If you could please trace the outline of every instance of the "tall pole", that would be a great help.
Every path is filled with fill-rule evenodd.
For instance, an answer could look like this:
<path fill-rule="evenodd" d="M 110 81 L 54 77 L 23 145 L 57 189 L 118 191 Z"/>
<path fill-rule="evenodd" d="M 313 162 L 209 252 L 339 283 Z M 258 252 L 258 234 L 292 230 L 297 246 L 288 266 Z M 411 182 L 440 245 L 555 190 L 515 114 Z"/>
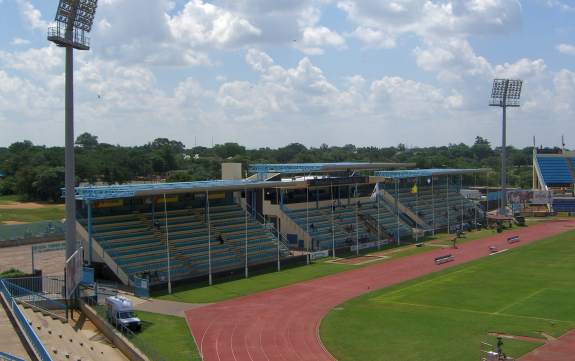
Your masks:
<path fill-rule="evenodd" d="M 433 226 L 432 233 L 433 231 L 433 236 L 435 236 L 435 231 L 436 227 L 435 220 L 435 211 L 434 192 L 434 177 L 432 174 L 431 179 L 431 184 L 432 202 L 432 222 Z"/>
<path fill-rule="evenodd" d="M 309 256 L 310 244 L 312 242 L 312 238 L 310 234 L 309 215 L 309 185 L 306 185 L 306 231 L 308 235 L 309 239 L 309 241 L 306 248 L 307 252 L 307 264 L 309 264 L 309 260 L 310 260 Z"/>
<path fill-rule="evenodd" d="M 331 220 L 332 240 L 332 258 L 335 259 L 335 233 L 334 214 L 334 208 L 335 206 L 333 196 L 333 184 L 330 185 L 331 206 Z"/>
<path fill-rule="evenodd" d="M 164 200 L 165 223 L 166 245 L 167 258 L 168 278 L 168 293 L 170 294 L 172 293 L 171 280 L 171 262 L 170 257 L 169 236 L 168 222 L 167 211 L 167 204 L 166 195 L 164 192 L 163 196 Z"/>
<path fill-rule="evenodd" d="M 418 196 L 419 190 L 418 183 L 419 177 L 416 177 L 416 182 L 415 186 L 416 190 L 416 196 L 415 211 L 417 218 L 419 217 L 418 210 Z M 418 242 L 418 223 L 416 220 L 416 242 Z"/>
<path fill-rule="evenodd" d="M 357 189 L 357 184 L 355 184 L 355 188 L 356 208 L 356 222 L 355 226 L 356 232 L 356 254 L 358 257 L 359 253 L 359 222 L 358 224 L 359 218 L 359 201 Z"/>
<path fill-rule="evenodd" d="M 396 216 L 396 241 L 397 245 L 400 245 L 400 228 L 399 207 L 399 179 L 395 177 L 395 188 L 396 194 L 395 198 Z"/>
<path fill-rule="evenodd" d="M 244 192 L 245 200 L 246 204 L 245 213 L 245 261 L 245 278 L 248 278 L 249 275 L 248 270 L 248 212 L 247 193 L 247 189 L 245 189 Z"/>
<path fill-rule="evenodd" d="M 380 250 L 381 238 L 381 234 L 380 215 L 380 190 L 379 183 L 380 182 L 376 183 L 377 189 L 376 193 L 377 205 L 377 246 L 378 250 Z"/>
<path fill-rule="evenodd" d="M 447 175 L 446 178 L 447 187 L 446 188 L 446 201 L 447 219 L 447 233 L 450 234 L 450 213 L 449 194 L 449 175 Z"/>
<path fill-rule="evenodd" d="M 76 216 L 75 193 L 75 169 L 74 146 L 74 105 L 73 82 L 73 47 L 67 45 L 66 50 L 66 61 L 65 78 L 66 82 L 65 89 L 65 189 L 66 193 L 65 200 L 66 234 L 65 232 L 66 248 L 66 259 L 72 256 L 76 249 Z M 66 33 L 68 39 L 72 39 L 72 22 L 69 23 Z"/>
<path fill-rule="evenodd" d="M 209 285 L 213 285 L 212 274 L 212 269 L 211 248 L 211 229 L 209 207 L 209 191 L 206 191 L 206 217 L 208 229 L 208 259 L 209 281 Z"/>
<path fill-rule="evenodd" d="M 464 215 L 464 201 L 463 197 L 461 193 L 462 187 L 462 174 L 460 174 L 460 185 L 459 189 L 460 195 L 460 207 L 461 221 L 460 230 L 463 231 Z"/>
<path fill-rule="evenodd" d="M 501 204 L 500 215 L 506 215 L 507 212 L 506 207 L 507 200 L 506 197 L 507 170 L 506 163 L 507 154 L 506 147 L 506 100 L 504 99 L 502 110 L 503 110 L 502 131 L 502 147 L 501 170 Z M 508 85 L 508 81 L 506 87 L 506 89 Z"/>
<path fill-rule="evenodd" d="M 280 244 L 281 240 L 280 225 L 280 220 L 279 216 L 277 218 L 276 216 L 276 221 L 277 241 L 277 270 L 279 273 L 281 269 L 280 256 Z"/>

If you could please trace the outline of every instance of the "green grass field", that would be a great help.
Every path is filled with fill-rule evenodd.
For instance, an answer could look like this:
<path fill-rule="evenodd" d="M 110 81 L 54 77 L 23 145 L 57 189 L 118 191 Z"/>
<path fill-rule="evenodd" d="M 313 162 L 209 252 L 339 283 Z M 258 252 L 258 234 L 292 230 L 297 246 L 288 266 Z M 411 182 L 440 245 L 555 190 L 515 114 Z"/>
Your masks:
<path fill-rule="evenodd" d="M 328 275 L 369 265 L 359 266 L 329 263 L 324 260 L 310 265 L 287 269 L 280 272 L 273 272 L 252 276 L 248 279 L 240 278 L 240 279 L 217 282 L 212 286 L 208 286 L 207 282 L 198 284 L 192 286 L 188 285 L 173 288 L 173 292 L 170 296 L 165 292 L 156 292 L 153 297 L 166 300 L 193 303 L 211 303 L 268 290 L 285 286 Z M 383 251 L 387 258 L 377 262 L 384 262 L 421 253 L 428 252 L 436 249 L 436 247 L 422 247 L 404 246 Z M 494 230 L 480 230 L 471 232 L 457 242 L 461 243 L 497 234 Z M 439 244 L 450 245 L 453 235 L 439 234 L 435 237 L 427 239 Z M 368 253 L 379 253 L 375 250 Z M 506 232 L 513 232 L 512 229 Z"/>
<path fill-rule="evenodd" d="M 495 343 L 495 338 L 487 333 L 494 332 L 542 338 L 541 331 L 556 337 L 575 327 L 575 232 L 569 232 L 539 242 L 453 268 L 362 296 L 345 303 L 330 312 L 322 322 L 320 329 L 321 338 L 328 350 L 340 361 L 362 360 L 419 361 L 450 361 L 479 360 L 480 342 Z M 515 340 L 505 340 L 504 351 L 515 358 L 542 344 Z"/>
<path fill-rule="evenodd" d="M 154 352 L 166 361 L 197 361 L 201 360 L 193 338 L 184 318 L 180 317 L 163 315 L 149 312 L 138 311 L 137 314 L 142 321 L 142 330 L 132 341 L 143 350 L 151 348 Z M 155 355 L 147 355 L 153 359 Z"/>
<path fill-rule="evenodd" d="M 15 222 L 26 223 L 50 220 L 60 219 L 64 218 L 64 208 L 62 204 L 42 203 L 41 208 L 35 207 L 26 208 L 26 202 L 22 202 L 22 197 L 18 195 L 9 195 L 7 196 L 0 196 L 0 224 L 7 222 Z"/>

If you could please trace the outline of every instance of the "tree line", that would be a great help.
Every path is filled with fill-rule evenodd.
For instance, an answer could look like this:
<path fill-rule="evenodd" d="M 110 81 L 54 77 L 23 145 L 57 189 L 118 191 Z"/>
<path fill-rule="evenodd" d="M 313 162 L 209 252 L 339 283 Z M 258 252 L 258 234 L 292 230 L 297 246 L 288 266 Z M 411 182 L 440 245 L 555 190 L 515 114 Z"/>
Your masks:
<path fill-rule="evenodd" d="M 75 147 L 77 184 L 119 184 L 134 181 L 166 180 L 171 182 L 220 179 L 222 162 L 241 162 L 246 170 L 249 163 L 360 162 L 414 162 L 418 168 L 487 168 L 491 170 L 477 183 L 481 185 L 497 185 L 500 163 L 500 148 L 492 147 L 489 141 L 478 136 L 473 145 L 457 144 L 435 147 L 418 147 L 408 148 L 402 144 L 386 147 L 357 147 L 351 144 L 343 146 L 331 146 L 324 144 L 319 147 L 307 147 L 296 142 L 276 149 L 269 148 L 249 149 L 237 143 L 218 144 L 210 148 L 199 146 L 188 148 L 180 141 L 160 138 L 141 146 L 124 146 L 101 143 L 95 135 L 84 133 L 77 137 Z M 29 200 L 60 201 L 61 189 L 64 185 L 64 148 L 36 145 L 29 141 L 20 141 L 0 149 L 0 195 L 19 194 Z M 518 149 L 510 146 L 508 150 L 509 186 L 531 188 L 532 156 L 532 147 Z"/>

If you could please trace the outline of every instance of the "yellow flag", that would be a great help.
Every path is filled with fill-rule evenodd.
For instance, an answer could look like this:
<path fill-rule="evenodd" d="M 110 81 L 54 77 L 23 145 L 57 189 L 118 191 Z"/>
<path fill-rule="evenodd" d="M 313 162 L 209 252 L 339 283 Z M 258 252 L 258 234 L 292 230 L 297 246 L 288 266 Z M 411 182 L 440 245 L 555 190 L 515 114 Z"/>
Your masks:
<path fill-rule="evenodd" d="M 414 185 L 411 190 L 411 194 L 412 193 L 414 194 L 418 192 L 417 184 L 414 184 Z"/>

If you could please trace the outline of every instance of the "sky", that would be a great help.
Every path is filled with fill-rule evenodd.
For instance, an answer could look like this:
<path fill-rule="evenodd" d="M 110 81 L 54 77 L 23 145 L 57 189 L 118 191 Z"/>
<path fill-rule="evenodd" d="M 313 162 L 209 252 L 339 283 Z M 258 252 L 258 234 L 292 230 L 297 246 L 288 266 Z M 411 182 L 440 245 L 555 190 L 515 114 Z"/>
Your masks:
<path fill-rule="evenodd" d="M 501 142 L 501 109 L 488 106 L 493 78 L 524 79 L 521 107 L 508 110 L 508 143 L 520 147 L 531 145 L 535 135 L 537 145 L 559 146 L 563 134 L 568 147 L 575 144 L 575 0 L 131 0 L 99 0 L 89 51 L 75 51 L 75 132 L 96 134 L 101 142 L 126 145 L 141 145 L 161 136 L 181 141 L 188 146 L 237 142 L 250 148 L 282 146 L 296 141 L 307 146 L 356 144 L 383 147 L 402 143 L 410 147 L 464 142 L 470 145 L 478 135 L 498 146 Z M 23 139 L 46 145 L 64 145 L 64 50 L 46 41 L 46 32 L 53 19 L 59 0 L 0 0 L 0 147 Z"/>

